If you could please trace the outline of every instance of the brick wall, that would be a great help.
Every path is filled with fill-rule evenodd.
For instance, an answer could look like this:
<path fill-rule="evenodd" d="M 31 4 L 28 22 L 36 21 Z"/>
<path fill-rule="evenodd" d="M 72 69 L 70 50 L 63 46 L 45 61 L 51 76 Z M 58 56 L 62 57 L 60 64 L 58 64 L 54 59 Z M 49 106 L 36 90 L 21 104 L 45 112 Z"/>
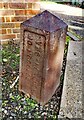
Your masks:
<path fill-rule="evenodd" d="M 40 11 L 40 6 L 38 2 L 40 0 L 0 0 L 0 40 L 12 39 L 16 39 L 19 40 L 20 34 L 20 23 L 39 13 Z"/>

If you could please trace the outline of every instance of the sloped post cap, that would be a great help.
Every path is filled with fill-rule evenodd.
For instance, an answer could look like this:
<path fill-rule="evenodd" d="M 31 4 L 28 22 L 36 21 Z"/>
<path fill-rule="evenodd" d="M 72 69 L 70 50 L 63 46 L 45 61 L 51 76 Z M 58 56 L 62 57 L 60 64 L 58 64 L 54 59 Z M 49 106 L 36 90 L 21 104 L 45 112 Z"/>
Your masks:
<path fill-rule="evenodd" d="M 33 17 L 28 20 L 24 21 L 21 25 L 25 26 L 26 27 L 31 27 L 36 28 L 42 30 L 44 30 L 48 32 L 54 32 L 59 30 L 60 29 L 68 27 L 67 26 L 67 24 L 57 17 L 48 11 L 46 10 L 41 13 Z"/>

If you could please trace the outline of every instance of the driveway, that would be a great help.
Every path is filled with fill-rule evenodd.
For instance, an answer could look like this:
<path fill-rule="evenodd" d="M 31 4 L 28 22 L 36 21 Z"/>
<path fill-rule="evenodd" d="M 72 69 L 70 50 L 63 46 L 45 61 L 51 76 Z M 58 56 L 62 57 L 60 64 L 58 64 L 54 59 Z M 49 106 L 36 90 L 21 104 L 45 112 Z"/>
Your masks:
<path fill-rule="evenodd" d="M 68 25 L 69 30 L 71 30 L 77 34 L 79 36 L 83 38 L 84 37 L 83 33 L 84 27 L 84 9 L 78 8 L 79 7 L 74 7 L 67 5 L 59 4 L 55 3 L 53 4 L 45 2 L 40 2 L 41 11 L 45 10 L 49 10 L 51 12 L 55 15 L 57 16 L 66 22 Z"/>

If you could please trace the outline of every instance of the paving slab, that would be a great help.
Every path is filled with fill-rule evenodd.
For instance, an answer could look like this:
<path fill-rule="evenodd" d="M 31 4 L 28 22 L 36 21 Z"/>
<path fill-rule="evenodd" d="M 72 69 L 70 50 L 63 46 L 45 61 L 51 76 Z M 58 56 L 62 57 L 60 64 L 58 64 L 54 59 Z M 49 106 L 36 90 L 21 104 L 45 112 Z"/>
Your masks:
<path fill-rule="evenodd" d="M 83 41 L 70 41 L 68 50 L 67 61 L 65 73 L 63 88 L 62 96 L 61 101 L 60 111 L 58 116 L 58 120 L 60 120 L 60 118 L 71 118 L 69 119 L 73 118 L 77 120 L 78 119 L 83 119 L 84 117 L 82 113 L 84 111 L 82 101 L 83 100 L 82 93 L 83 93 L 82 90 L 83 92 L 82 85 L 82 47 Z"/>
<path fill-rule="evenodd" d="M 79 16 L 77 17 L 81 16 L 79 17 L 84 17 L 84 13 L 83 15 L 84 11 L 84 10 L 80 8 L 71 6 L 69 5 L 61 4 L 52 2 L 52 4 L 48 2 L 38 2 L 40 3 L 40 7 L 46 9 L 55 11 L 59 13 L 61 13 L 66 15 L 75 16 Z"/>

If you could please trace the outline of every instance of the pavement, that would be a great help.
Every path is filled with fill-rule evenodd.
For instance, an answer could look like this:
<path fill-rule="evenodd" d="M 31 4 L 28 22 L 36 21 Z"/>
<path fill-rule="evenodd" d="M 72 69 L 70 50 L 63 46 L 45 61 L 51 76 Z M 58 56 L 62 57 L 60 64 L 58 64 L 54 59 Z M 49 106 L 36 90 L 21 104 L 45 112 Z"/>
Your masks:
<path fill-rule="evenodd" d="M 53 4 L 45 2 L 41 2 L 39 3 L 40 5 L 41 11 L 47 10 L 51 12 L 58 17 L 67 23 L 68 25 L 69 30 L 73 31 L 74 32 L 79 36 L 82 38 L 84 37 L 83 31 L 84 29 L 84 9 L 76 7 L 73 7 L 69 5 L 58 4 L 56 3 Z"/>
<path fill-rule="evenodd" d="M 60 110 L 58 118 L 59 118 L 58 120 L 60 120 L 61 117 L 62 118 L 66 118 L 70 119 L 73 118 L 77 120 L 82 120 L 84 117 L 84 109 L 83 104 L 84 100 L 83 97 L 84 97 L 83 95 L 84 91 L 83 84 L 84 84 L 82 75 L 83 69 L 82 71 L 82 66 L 84 66 L 84 62 L 82 62 L 82 46 L 84 43 L 84 41 L 73 41 L 71 40 L 69 44 L 68 50 L 67 61 L 65 73 L 63 88 L 62 96 L 61 101 Z"/>

